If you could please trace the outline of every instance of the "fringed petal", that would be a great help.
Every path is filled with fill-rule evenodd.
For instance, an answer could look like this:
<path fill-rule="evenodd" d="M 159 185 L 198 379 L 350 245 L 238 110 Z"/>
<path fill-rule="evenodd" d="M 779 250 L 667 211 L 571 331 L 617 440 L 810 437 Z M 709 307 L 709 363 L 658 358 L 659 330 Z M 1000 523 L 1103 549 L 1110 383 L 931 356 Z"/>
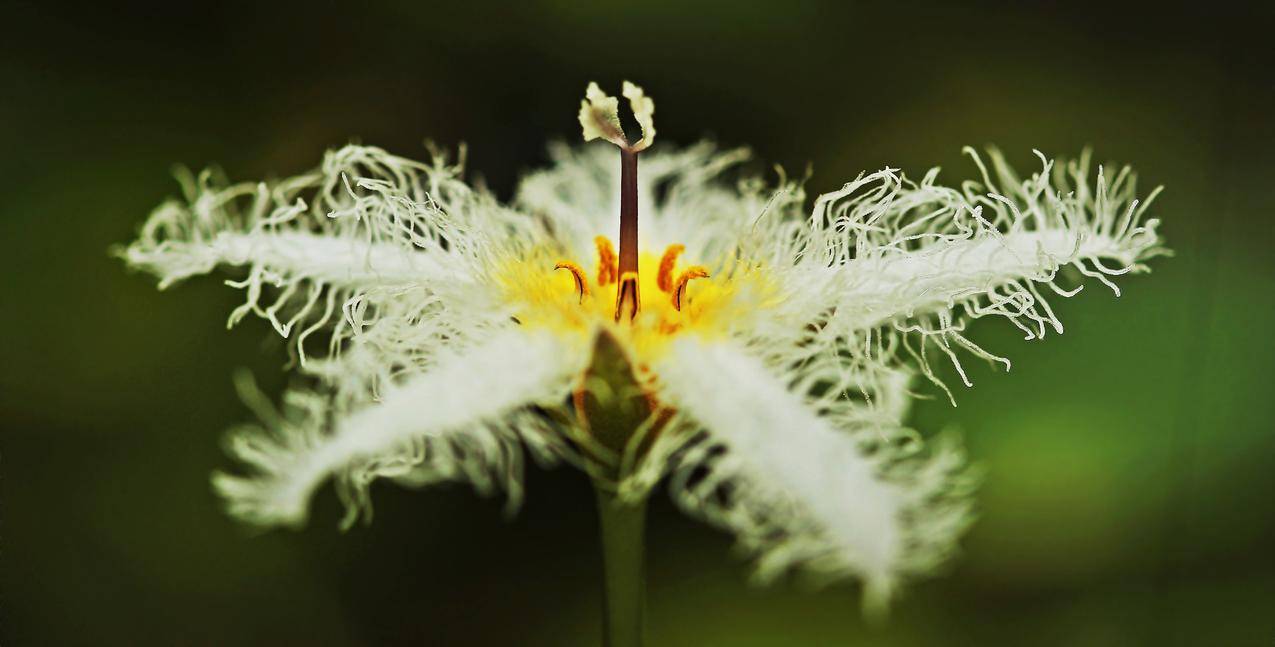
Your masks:
<path fill-rule="evenodd" d="M 1088 154 L 1064 166 L 1042 158 L 1041 171 L 1021 181 L 995 150 L 991 155 L 996 181 L 992 180 L 980 157 L 970 151 L 982 173 L 982 182 L 965 182 L 959 190 L 936 185 L 937 169 L 916 183 L 890 169 L 860 177 L 838 191 L 820 196 L 805 228 L 772 237 L 797 260 L 779 272 L 791 289 L 785 315 L 805 320 L 824 342 L 849 340 L 852 348 L 878 328 L 890 347 L 901 347 L 919 361 L 922 372 L 934 380 L 928 358 L 936 351 L 951 359 L 968 385 L 955 351 L 960 348 L 1009 366 L 1009 362 L 974 345 L 962 333 L 970 320 L 989 315 L 1004 316 L 1031 340 L 1064 330 L 1045 295 L 1071 296 L 1080 290 L 1066 287 L 1060 272 L 1071 267 L 1078 275 L 1096 278 L 1120 295 L 1110 277 L 1147 269 L 1144 260 L 1167 253 L 1157 232 L 1157 220 L 1142 217 L 1156 191 L 1144 201 L 1137 200 L 1134 176 L 1126 166 L 1112 178 L 1100 167 L 1096 179 L 1090 178 Z"/>
<path fill-rule="evenodd" d="M 292 416 L 270 416 L 265 428 L 246 429 L 231 436 L 229 451 L 251 469 L 248 475 L 216 474 L 213 484 L 235 516 L 258 525 L 298 525 L 304 521 L 310 494 L 328 477 L 339 474 L 338 489 L 351 509 L 351 521 L 367 505 L 366 485 L 377 476 L 392 476 L 420 482 L 463 477 L 485 492 L 502 483 L 506 491 L 518 487 L 521 460 L 516 442 L 522 435 L 537 435 L 538 429 L 518 412 L 537 403 L 559 404 L 569 392 L 573 376 L 582 369 L 581 349 L 550 333 L 511 328 L 478 345 L 441 359 L 431 371 L 404 378 L 385 389 L 379 402 L 350 408 L 315 394 L 297 394 L 290 397 Z"/>
<path fill-rule="evenodd" d="M 964 470 L 961 450 L 948 440 L 935 445 L 928 454 L 919 451 L 916 437 L 887 427 L 840 428 L 817 408 L 817 399 L 791 389 L 762 363 L 731 343 L 685 337 L 654 367 L 663 397 L 706 431 L 706 438 L 684 450 L 670 484 L 676 500 L 694 513 L 735 532 L 742 546 L 758 557 L 758 575 L 765 580 L 799 564 L 831 577 L 854 576 L 864 580 L 867 605 L 882 606 L 901 578 L 930 571 L 954 550 L 956 540 L 968 524 L 971 480 Z"/>
<path fill-rule="evenodd" d="M 227 284 L 245 290 L 247 299 L 230 317 L 231 326 L 250 312 L 269 320 L 279 335 L 294 338 L 294 349 L 305 363 L 304 337 L 321 329 L 331 332 L 328 346 L 335 351 L 356 322 L 340 320 L 351 301 L 367 305 L 380 297 L 435 303 L 446 301 L 456 319 L 456 308 L 477 301 L 470 311 L 484 310 L 482 284 L 474 279 L 492 249 L 501 246 L 516 221 L 484 195 L 472 191 L 459 179 L 460 167 L 449 165 L 442 155 L 429 165 L 394 156 L 376 148 L 352 146 L 330 152 L 316 171 L 276 182 L 229 184 L 209 170 L 196 177 L 181 173 L 186 200 L 169 202 L 154 211 L 135 241 L 120 253 L 130 265 L 157 275 L 161 287 L 222 267 L 243 273 Z M 470 226 L 480 220 L 487 228 Z"/>

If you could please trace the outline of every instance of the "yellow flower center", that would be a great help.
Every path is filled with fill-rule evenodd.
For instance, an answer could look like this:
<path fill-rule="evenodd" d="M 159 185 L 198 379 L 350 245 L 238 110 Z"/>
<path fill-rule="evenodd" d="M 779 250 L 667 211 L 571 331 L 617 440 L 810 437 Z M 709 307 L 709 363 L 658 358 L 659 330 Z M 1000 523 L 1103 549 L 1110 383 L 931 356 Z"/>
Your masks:
<path fill-rule="evenodd" d="M 691 331 L 701 334 L 726 334 L 730 322 L 763 305 L 774 294 L 760 270 L 738 267 L 722 271 L 721 276 L 711 277 L 704 266 L 679 263 L 684 246 L 670 245 L 661 256 L 643 252 L 639 256 L 638 271 L 620 274 L 611 240 L 598 236 L 596 257 L 587 265 L 571 260 L 551 261 L 542 256 L 512 262 L 497 273 L 496 278 L 515 307 L 515 317 L 521 325 L 548 327 L 566 334 L 586 333 L 599 328 L 609 329 L 636 359 L 650 359 L 674 336 Z M 629 294 L 637 300 L 631 317 L 626 308 Z"/>

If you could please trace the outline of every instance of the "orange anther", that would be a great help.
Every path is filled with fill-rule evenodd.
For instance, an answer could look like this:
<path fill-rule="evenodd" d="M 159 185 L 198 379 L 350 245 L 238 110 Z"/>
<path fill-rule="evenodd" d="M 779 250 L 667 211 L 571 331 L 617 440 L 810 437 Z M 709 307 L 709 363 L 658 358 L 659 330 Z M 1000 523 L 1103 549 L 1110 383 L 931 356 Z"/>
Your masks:
<path fill-rule="evenodd" d="M 595 241 L 599 257 L 598 280 L 599 286 L 605 286 L 618 280 L 618 261 L 616 253 L 610 240 L 604 236 L 596 236 Z"/>
<path fill-rule="evenodd" d="M 673 244 L 668 247 L 661 258 L 657 278 L 657 284 L 660 290 L 667 293 L 671 291 L 673 287 L 673 271 L 675 268 L 678 257 L 685 249 L 683 245 L 679 244 Z"/>
<path fill-rule="evenodd" d="M 709 275 L 706 269 L 701 266 L 692 266 L 681 273 L 674 284 L 672 292 L 672 304 L 676 310 L 680 311 L 682 308 L 687 283 L 692 279 L 709 277 Z"/>

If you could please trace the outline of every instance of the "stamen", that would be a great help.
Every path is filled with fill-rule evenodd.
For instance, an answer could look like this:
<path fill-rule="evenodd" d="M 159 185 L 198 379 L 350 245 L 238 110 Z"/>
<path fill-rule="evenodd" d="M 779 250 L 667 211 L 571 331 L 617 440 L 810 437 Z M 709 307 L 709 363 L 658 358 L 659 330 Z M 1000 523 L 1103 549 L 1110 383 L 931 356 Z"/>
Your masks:
<path fill-rule="evenodd" d="M 673 274 L 678 256 L 685 250 L 684 246 L 680 244 L 673 244 L 668 247 L 662 256 L 657 277 L 657 284 L 660 290 L 667 293 L 671 291 L 673 286 Z"/>
<path fill-rule="evenodd" d="M 584 299 L 589 293 L 588 286 L 584 272 L 580 266 L 570 261 L 561 261 L 555 265 L 555 270 L 565 269 L 571 272 L 573 276 L 579 298 L 579 302 L 583 303 Z"/>
<path fill-rule="evenodd" d="M 707 270 L 701 266 L 693 266 L 682 272 L 676 281 L 672 296 L 672 305 L 676 310 L 681 311 L 685 295 L 686 286 L 690 280 L 698 278 L 705 278 L 709 276 Z"/>
<path fill-rule="evenodd" d="M 604 236 L 596 236 L 595 241 L 599 258 L 598 279 L 599 286 L 605 286 L 617 281 L 618 277 L 617 256 L 610 240 Z"/>
<path fill-rule="evenodd" d="M 631 321 L 635 318 L 640 308 L 638 285 L 638 275 L 636 271 L 622 273 L 617 290 L 617 298 L 615 316 L 617 322 L 627 315 L 627 319 Z"/>

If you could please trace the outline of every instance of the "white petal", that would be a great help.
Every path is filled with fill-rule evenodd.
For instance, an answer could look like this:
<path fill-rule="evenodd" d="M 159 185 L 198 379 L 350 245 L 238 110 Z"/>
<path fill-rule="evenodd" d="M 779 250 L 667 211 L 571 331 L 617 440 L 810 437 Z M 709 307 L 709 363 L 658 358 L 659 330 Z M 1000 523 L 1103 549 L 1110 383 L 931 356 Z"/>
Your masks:
<path fill-rule="evenodd" d="M 125 250 L 125 258 L 130 264 L 159 276 L 162 288 L 192 276 L 207 273 L 220 266 L 258 268 L 261 273 L 279 281 L 287 281 L 294 277 L 335 286 L 358 289 L 411 285 L 441 280 L 469 281 L 458 265 L 445 265 L 438 257 L 393 243 L 372 243 L 352 237 L 339 237 L 299 231 L 219 231 L 207 239 L 186 241 L 170 240 L 151 247 L 136 245 Z"/>
<path fill-rule="evenodd" d="M 302 338 L 319 329 L 331 330 L 328 347 L 341 347 L 343 327 L 330 325 L 353 299 L 365 306 L 391 291 L 395 299 L 425 303 L 446 299 L 451 307 L 450 316 L 468 301 L 480 302 L 484 292 L 473 277 L 484 265 L 483 256 L 504 242 L 514 219 L 458 180 L 459 169 L 441 160 L 429 165 L 400 158 L 375 148 L 352 146 L 328 153 L 320 167 L 311 173 L 271 183 L 228 184 L 212 172 L 184 179 L 186 200 L 169 202 L 154 211 L 135 242 L 121 253 L 129 264 L 159 276 L 162 287 L 191 276 L 226 267 L 247 275 L 228 283 L 245 291 L 246 301 L 229 316 L 232 325 L 251 312 L 269 320 L 282 337 L 302 330 L 292 349 L 306 362 Z"/>
<path fill-rule="evenodd" d="M 874 328 L 886 326 L 918 357 L 924 373 L 934 379 L 925 356 L 927 346 L 950 357 L 965 380 L 953 350 L 960 346 L 982 357 L 1010 363 L 977 347 L 961 334 L 968 320 L 988 315 L 1004 316 L 1032 339 L 1064 330 L 1044 294 L 1070 296 L 1077 291 L 1059 286 L 1058 271 L 1070 267 L 1119 291 L 1109 277 L 1146 269 L 1143 260 L 1165 253 L 1154 219 L 1143 221 L 1144 212 L 1156 192 L 1140 203 L 1132 173 L 1126 167 L 1110 180 L 1100 167 L 1096 180 L 1090 177 L 1087 156 L 1064 166 L 1042 159 L 1042 171 L 1021 181 L 994 151 L 992 156 L 999 184 L 995 184 L 976 155 L 984 183 L 965 182 L 960 191 L 936 185 L 937 168 L 916 184 L 889 169 L 858 178 L 840 190 L 819 197 L 805 232 L 776 231 L 770 236 L 799 260 L 778 272 L 788 285 L 782 318 L 809 320 L 830 339 L 856 339 Z M 919 351 L 911 346 L 919 338 Z"/>
<path fill-rule="evenodd" d="M 884 598 L 900 575 L 932 567 L 938 556 L 950 552 L 954 539 L 964 527 L 967 508 L 963 502 L 917 515 L 921 506 L 946 494 L 957 465 L 950 452 L 924 466 L 887 476 L 895 457 L 887 448 L 878 446 L 872 455 L 865 454 L 863 442 L 875 439 L 835 428 L 758 361 L 731 344 L 685 337 L 676 341 L 671 352 L 654 367 L 665 399 L 705 428 L 712 439 L 727 448 L 723 457 L 707 453 L 710 475 L 694 486 L 685 479 L 674 479 L 685 486 L 683 501 L 712 520 L 734 529 L 745 546 L 760 553 L 762 573 L 777 571 L 798 562 L 835 575 L 853 574 L 863 578 L 871 596 Z M 719 506 L 709 491 L 720 481 L 729 481 L 736 505 Z"/>
<path fill-rule="evenodd" d="M 1000 235 L 986 234 L 968 239 L 929 245 L 910 253 L 889 253 L 848 261 L 837 270 L 836 300 L 844 306 L 842 323 L 853 328 L 871 328 L 895 319 L 928 315 L 974 297 L 991 304 L 998 291 L 1015 282 L 1052 282 L 1057 270 L 1079 258 L 1119 258 L 1128 249 L 1107 237 L 1084 236 L 1061 230 L 1044 232 L 1022 231 Z"/>
<path fill-rule="evenodd" d="M 481 445 L 491 442 L 482 438 L 489 425 L 500 425 L 528 404 L 557 403 L 569 392 L 571 380 L 582 369 L 581 344 L 569 344 L 554 334 L 515 328 L 497 334 L 485 343 L 439 361 L 430 372 L 406 378 L 386 391 L 380 401 L 348 412 L 334 412 L 330 433 L 322 429 L 323 412 L 313 409 L 297 424 L 277 424 L 275 429 L 241 434 L 232 439 L 231 451 L 253 469 L 253 475 L 243 477 L 220 474 L 215 477 L 215 488 L 226 497 L 231 513 L 258 524 L 297 524 L 304 520 L 309 495 L 329 476 L 388 455 L 392 461 L 400 459 L 401 450 L 415 441 L 464 442 Z"/>

